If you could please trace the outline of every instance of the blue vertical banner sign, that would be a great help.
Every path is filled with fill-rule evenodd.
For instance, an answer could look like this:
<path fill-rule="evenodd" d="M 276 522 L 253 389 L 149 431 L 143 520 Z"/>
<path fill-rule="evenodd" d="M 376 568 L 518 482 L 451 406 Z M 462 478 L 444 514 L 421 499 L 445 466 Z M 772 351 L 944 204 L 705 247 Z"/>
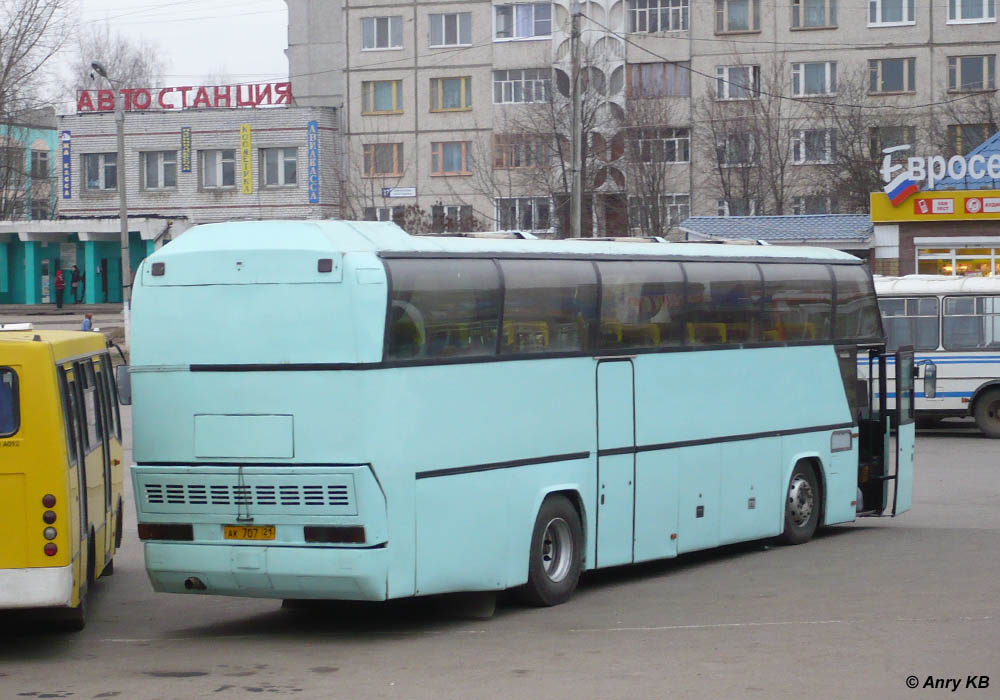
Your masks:
<path fill-rule="evenodd" d="M 188 173 L 192 172 L 191 141 L 191 127 L 186 126 L 181 128 L 181 172 Z"/>
<path fill-rule="evenodd" d="M 319 144 L 318 123 L 315 121 L 309 121 L 307 127 L 308 175 L 308 200 L 310 204 L 318 204 L 320 200 L 319 185 L 320 181 L 319 172 Z"/>
<path fill-rule="evenodd" d="M 70 199 L 72 195 L 71 164 L 71 131 L 61 131 L 61 164 L 62 170 L 61 174 L 62 190 L 62 199 Z"/>

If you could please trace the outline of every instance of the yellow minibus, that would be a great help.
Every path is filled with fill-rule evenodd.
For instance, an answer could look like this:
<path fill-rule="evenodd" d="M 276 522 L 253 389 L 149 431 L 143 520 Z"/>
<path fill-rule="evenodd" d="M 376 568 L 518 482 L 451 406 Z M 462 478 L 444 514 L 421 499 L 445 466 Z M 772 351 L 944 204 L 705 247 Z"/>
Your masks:
<path fill-rule="evenodd" d="M 88 587 L 99 577 L 113 573 L 113 556 L 121 541 L 123 509 L 122 429 L 111 359 L 103 334 L 93 332 L 36 330 L 28 323 L 0 327 L 0 548 L 0 609 L 27 608 L 62 608 L 56 614 L 73 630 L 84 627 Z"/>

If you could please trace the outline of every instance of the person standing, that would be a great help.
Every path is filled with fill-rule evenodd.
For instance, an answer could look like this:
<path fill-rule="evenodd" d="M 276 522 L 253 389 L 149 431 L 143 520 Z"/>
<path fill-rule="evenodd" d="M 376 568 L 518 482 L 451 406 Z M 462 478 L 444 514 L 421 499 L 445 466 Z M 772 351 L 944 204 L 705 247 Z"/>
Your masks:
<path fill-rule="evenodd" d="M 62 308 L 65 289 L 65 281 L 62 270 L 57 270 L 55 274 L 54 284 L 57 308 Z"/>
<path fill-rule="evenodd" d="M 81 274 L 77 265 L 72 266 L 71 280 L 70 284 L 74 303 L 79 303 L 79 292 L 81 280 Z"/>

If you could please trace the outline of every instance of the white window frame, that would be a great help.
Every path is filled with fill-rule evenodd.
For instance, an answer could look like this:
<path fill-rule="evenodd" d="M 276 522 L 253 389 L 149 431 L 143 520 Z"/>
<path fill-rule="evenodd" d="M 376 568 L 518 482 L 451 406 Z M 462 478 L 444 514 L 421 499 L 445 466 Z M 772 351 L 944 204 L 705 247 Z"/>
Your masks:
<path fill-rule="evenodd" d="M 832 164 L 835 154 L 834 146 L 835 136 L 835 131 L 832 129 L 802 129 L 792 133 L 792 164 L 799 165 Z M 810 160 L 807 158 L 806 137 L 807 132 L 824 132 L 825 148 L 823 159 L 819 160 Z"/>
<path fill-rule="evenodd" d="M 742 100 L 755 99 L 759 98 L 760 82 L 760 65 L 730 65 L 716 67 L 716 100 Z M 737 86 L 731 75 L 732 70 L 749 70 L 750 87 Z M 748 96 L 731 97 L 731 92 L 734 87 L 751 92 Z"/>
<path fill-rule="evenodd" d="M 996 23 L 996 0 L 978 0 L 981 4 L 983 11 L 981 16 L 974 18 L 961 18 L 959 9 L 962 4 L 970 0 L 948 0 L 948 15 L 947 24 L 963 24 Z"/>
<path fill-rule="evenodd" d="M 745 132 L 733 132 L 723 135 L 720 143 L 718 145 L 716 150 L 721 149 L 722 155 L 719 165 L 724 168 L 736 168 L 749 167 L 755 164 L 757 146 L 756 141 L 751 131 Z M 737 136 L 741 138 L 746 137 L 748 140 L 748 145 L 747 160 L 740 162 L 728 162 L 729 149 L 728 147 L 731 140 Z"/>
<path fill-rule="evenodd" d="M 904 19 L 901 21 L 885 21 L 881 18 L 885 15 L 883 5 L 887 0 L 869 0 L 868 4 L 867 21 L 867 27 L 874 27 L 912 26 L 916 24 L 915 9 L 916 0 L 899 0 L 902 4 L 902 12 Z M 873 14 L 876 18 L 873 22 Z"/>
<path fill-rule="evenodd" d="M 968 93 L 989 91 L 995 89 L 996 83 L 996 54 L 987 54 L 983 55 L 948 56 L 948 92 L 964 92 Z M 962 60 L 971 58 L 979 58 L 982 65 L 983 82 L 981 87 L 975 88 L 968 88 L 962 87 Z"/>
<path fill-rule="evenodd" d="M 262 187 L 298 187 L 298 148 L 294 147 L 272 147 L 260 149 L 259 159 Z M 273 157 L 277 157 L 277 182 L 268 182 L 268 161 Z M 293 155 L 291 160 L 294 164 L 293 177 L 293 182 L 286 182 L 286 168 L 289 152 Z"/>
<path fill-rule="evenodd" d="M 637 127 L 626 131 L 626 153 L 638 163 L 648 163 L 683 164 L 690 162 L 691 152 L 691 133 L 689 127 Z M 655 156 L 648 160 L 642 158 L 643 146 L 646 142 L 652 144 L 647 150 Z M 668 152 L 667 146 L 669 142 L 673 147 L 675 158 L 671 160 L 666 157 Z M 665 159 L 661 160 L 656 159 L 655 155 L 657 151 L 663 153 Z M 656 143 L 663 143 L 662 147 L 657 150 Z"/>
<path fill-rule="evenodd" d="M 792 15 L 791 28 L 795 30 L 827 29 L 837 27 L 837 0 L 820 0 L 824 6 L 824 13 L 825 23 L 818 25 L 805 24 L 806 9 L 805 4 L 808 0 L 792 0 Z"/>
<path fill-rule="evenodd" d="M 729 212 L 729 204 L 728 199 L 717 199 L 717 215 L 727 217 L 732 216 Z M 759 203 L 757 199 L 751 199 L 748 200 L 750 211 L 750 213 L 745 215 L 737 215 L 740 216 L 757 216 L 758 207 Z"/>
<path fill-rule="evenodd" d="M 658 196 L 661 218 L 665 211 L 667 215 L 667 227 L 671 228 L 676 227 L 684 220 L 689 217 L 691 204 L 690 193 L 665 193 Z M 642 221 L 636 219 L 642 217 L 649 208 L 649 204 L 655 197 L 648 195 L 629 195 L 628 201 L 629 228 L 641 230 L 645 228 Z"/>
<path fill-rule="evenodd" d="M 177 150 L 167 151 L 147 151 L 141 152 L 141 169 L 142 189 L 152 191 L 176 190 L 177 186 Z M 156 171 L 157 179 L 155 185 L 150 185 L 148 178 L 148 162 L 151 157 L 156 157 Z M 166 164 L 173 164 L 174 185 L 165 185 Z"/>
<path fill-rule="evenodd" d="M 527 68 L 517 69 L 493 70 L 493 104 L 523 104 L 548 102 L 551 97 L 552 81 L 552 75 L 551 68 Z M 514 99 L 518 88 L 522 99 L 526 94 L 525 86 L 531 84 L 532 100 Z M 500 73 L 504 74 L 504 79 L 497 79 Z M 501 100 L 497 100 L 498 92 L 498 87 Z"/>
<path fill-rule="evenodd" d="M 916 57 L 886 57 L 869 60 L 869 89 L 868 94 L 873 95 L 913 94 L 916 90 Z M 903 80 L 903 90 L 883 90 L 883 67 L 886 61 L 904 61 Z M 875 71 L 879 90 L 871 90 L 871 76 Z"/>
<path fill-rule="evenodd" d="M 689 30 L 690 12 L 689 0 L 629 0 L 627 9 L 628 17 L 628 32 L 640 34 L 656 34 Z M 662 21 L 666 17 L 668 28 L 663 28 Z M 652 24 L 656 25 L 657 29 L 649 29 Z"/>
<path fill-rule="evenodd" d="M 730 15 L 729 8 L 731 0 L 715 0 L 715 34 L 729 34 L 760 33 L 760 0 L 746 0 L 749 14 L 748 23 L 749 29 L 733 29 L 729 27 L 729 19 Z"/>
<path fill-rule="evenodd" d="M 791 202 L 793 215 L 811 216 L 820 215 L 828 215 L 834 213 L 833 207 L 834 202 L 832 197 L 821 195 L 803 195 L 794 197 Z M 806 207 L 806 200 L 812 198 L 819 200 L 825 200 L 825 211 L 820 214 L 810 214 L 805 211 Z"/>
<path fill-rule="evenodd" d="M 113 152 L 107 152 L 103 153 L 89 153 L 81 154 L 82 175 L 81 180 L 84 191 L 91 192 L 104 192 L 117 191 L 117 169 L 120 165 L 117 158 L 117 153 Z M 98 158 L 99 182 L 96 187 L 91 187 L 87 175 L 87 160 L 95 156 Z M 108 167 L 115 167 L 115 174 L 110 183 L 108 181 Z M 115 163 L 111 166 L 107 161 L 107 156 L 114 156 Z"/>
<path fill-rule="evenodd" d="M 202 189 L 216 190 L 217 189 L 235 189 L 237 180 L 236 149 L 204 149 L 199 152 L 199 166 Z M 216 153 L 218 156 L 215 161 L 215 172 L 216 184 L 208 184 L 207 171 L 208 163 L 205 155 L 210 153 Z M 225 163 L 232 163 L 233 167 L 233 184 L 225 184 L 224 179 Z M 227 158 L 225 154 L 233 154 Z"/>
<path fill-rule="evenodd" d="M 382 207 L 364 207 L 362 211 L 363 220 L 374 221 L 394 221 L 394 216 L 397 209 L 401 210 L 405 207 L 397 206 L 384 206 Z M 368 218 L 368 212 L 372 212 L 375 218 L 371 219 Z"/>
<path fill-rule="evenodd" d="M 461 46 L 472 46 L 471 12 L 453 12 L 451 13 L 433 13 L 429 15 L 428 34 L 428 42 L 429 48 L 443 48 Z M 445 27 L 446 17 L 456 16 L 456 43 L 447 43 Z M 433 44 L 434 22 L 441 22 L 440 32 L 442 43 Z M 467 41 L 463 41 L 463 34 L 467 35 Z"/>
<path fill-rule="evenodd" d="M 792 62 L 792 92 L 796 97 L 815 96 L 826 96 L 835 95 L 837 91 L 837 61 L 811 61 L 809 62 Z M 824 88 L 822 92 L 806 92 L 805 66 L 824 65 Z"/>
<path fill-rule="evenodd" d="M 553 11 L 551 1 L 542 3 L 509 3 L 494 5 L 493 20 L 493 42 L 546 40 L 550 39 L 552 35 Z M 531 20 L 532 34 L 525 36 L 517 36 L 518 18 L 518 7 L 531 7 Z M 510 7 L 512 28 L 512 36 L 498 37 L 498 18 L 502 10 Z M 539 6 L 547 6 L 549 10 L 549 16 L 547 20 L 538 20 L 535 15 Z M 550 30 L 546 33 L 537 33 L 539 22 L 547 22 Z"/>
<path fill-rule="evenodd" d="M 374 16 L 361 18 L 362 51 L 392 51 L 404 49 L 403 43 L 402 18 L 401 14 L 391 16 Z M 386 38 L 386 46 L 378 46 L 379 22 L 385 20 Z M 366 46 L 366 41 L 369 33 L 366 28 L 370 25 L 371 29 L 372 46 Z M 394 36 L 398 36 L 400 44 L 396 45 L 392 43 Z"/>
<path fill-rule="evenodd" d="M 531 217 L 532 227 L 527 231 L 540 232 L 553 231 L 555 213 L 550 197 L 527 197 L 507 197 L 494 199 L 495 211 L 495 223 L 497 231 L 522 231 L 526 230 L 518 226 L 511 228 L 501 228 L 502 219 L 500 209 L 502 203 L 512 200 L 517 202 L 515 209 L 515 223 L 520 223 L 523 213 L 522 204 L 527 201 L 531 207 Z M 538 226 L 538 206 L 541 201 L 545 201 L 548 206 L 548 228 L 542 228 Z"/>

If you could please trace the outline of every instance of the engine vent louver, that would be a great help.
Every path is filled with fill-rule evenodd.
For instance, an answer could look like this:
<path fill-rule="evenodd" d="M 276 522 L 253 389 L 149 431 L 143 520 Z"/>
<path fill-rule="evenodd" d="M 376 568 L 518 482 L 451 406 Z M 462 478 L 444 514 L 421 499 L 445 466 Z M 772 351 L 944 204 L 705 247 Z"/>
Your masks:
<path fill-rule="evenodd" d="M 191 481 L 197 480 L 201 483 L 183 483 L 184 478 L 171 477 L 169 481 L 148 482 L 141 485 L 141 492 L 144 498 L 144 506 L 160 506 L 152 510 L 184 512 L 186 507 L 197 506 L 211 508 L 215 506 L 230 508 L 245 506 L 260 512 L 264 511 L 276 513 L 297 511 L 306 512 L 320 508 L 334 509 L 340 514 L 353 514 L 357 511 L 354 501 L 353 476 L 338 474 L 315 479 L 310 478 L 310 483 L 298 484 L 276 483 L 259 483 L 268 479 L 263 475 L 254 475 L 251 483 L 204 483 L 204 478 L 192 474 Z"/>

